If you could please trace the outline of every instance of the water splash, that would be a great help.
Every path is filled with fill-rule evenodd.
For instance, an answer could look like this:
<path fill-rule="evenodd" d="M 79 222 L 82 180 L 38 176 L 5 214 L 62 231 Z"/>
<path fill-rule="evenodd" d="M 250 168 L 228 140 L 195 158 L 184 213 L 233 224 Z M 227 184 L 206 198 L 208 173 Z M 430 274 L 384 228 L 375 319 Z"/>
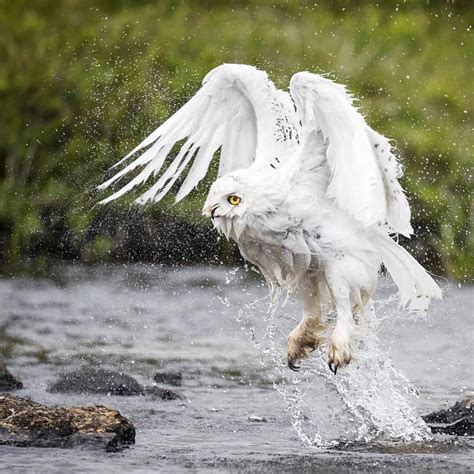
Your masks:
<path fill-rule="evenodd" d="M 302 362 L 299 373 L 291 373 L 286 364 L 282 342 L 286 341 L 286 336 L 282 330 L 281 317 L 278 321 L 281 305 L 270 304 L 269 298 L 262 298 L 246 305 L 238 311 L 242 329 L 261 354 L 261 365 L 268 369 L 273 379 L 275 388 L 284 400 L 293 427 L 304 445 L 310 447 L 331 447 L 343 442 L 370 442 L 376 440 L 394 440 L 406 442 L 420 442 L 431 438 L 431 432 L 409 401 L 411 396 L 417 396 L 417 390 L 403 374 L 393 366 L 388 355 L 381 347 L 377 332 L 377 321 L 373 307 L 358 319 L 360 341 L 355 360 L 335 376 L 328 370 L 326 348 L 316 350 L 313 356 Z M 258 335 L 253 320 L 257 317 L 263 317 L 266 323 L 264 333 Z M 383 314 L 389 305 L 385 299 L 376 308 Z"/>

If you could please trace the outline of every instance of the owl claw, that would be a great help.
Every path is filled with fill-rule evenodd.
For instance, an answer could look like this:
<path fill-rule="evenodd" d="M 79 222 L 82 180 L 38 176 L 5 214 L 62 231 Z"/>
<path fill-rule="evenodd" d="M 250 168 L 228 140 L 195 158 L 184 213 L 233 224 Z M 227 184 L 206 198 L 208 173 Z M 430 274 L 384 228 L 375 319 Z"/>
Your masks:
<path fill-rule="evenodd" d="M 328 364 L 328 366 L 331 372 L 333 372 L 335 376 L 337 373 L 337 371 L 339 367 L 339 364 L 335 363 L 334 363 L 331 361 L 329 361 Z"/>
<path fill-rule="evenodd" d="M 329 346 L 329 358 L 328 367 L 335 375 L 338 369 L 347 366 L 351 361 L 354 348 L 354 342 L 352 334 L 352 327 L 348 328 L 344 326 L 336 325 L 336 327 L 332 334 Z"/>
<path fill-rule="evenodd" d="M 288 366 L 292 371 L 297 372 L 300 368 L 300 366 L 295 365 L 294 361 L 292 359 L 288 358 Z"/>

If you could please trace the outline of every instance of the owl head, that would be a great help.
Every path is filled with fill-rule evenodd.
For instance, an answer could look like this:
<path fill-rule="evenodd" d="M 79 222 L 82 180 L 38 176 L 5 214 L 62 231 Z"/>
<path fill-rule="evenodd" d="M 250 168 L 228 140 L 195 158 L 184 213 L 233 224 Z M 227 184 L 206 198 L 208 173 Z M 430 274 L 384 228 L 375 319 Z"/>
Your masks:
<path fill-rule="evenodd" d="M 250 168 L 232 172 L 216 180 L 211 187 L 203 209 L 203 215 L 211 218 L 215 227 L 228 237 L 238 240 L 245 229 L 250 225 L 253 218 L 276 211 L 276 203 L 274 188 L 274 183 L 267 181 L 268 177 L 261 172 Z"/>

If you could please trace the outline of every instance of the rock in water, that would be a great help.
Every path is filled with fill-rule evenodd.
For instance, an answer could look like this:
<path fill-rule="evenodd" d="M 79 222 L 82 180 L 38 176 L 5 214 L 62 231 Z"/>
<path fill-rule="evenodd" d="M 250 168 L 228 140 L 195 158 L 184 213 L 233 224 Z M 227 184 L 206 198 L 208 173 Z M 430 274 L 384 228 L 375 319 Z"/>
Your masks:
<path fill-rule="evenodd" d="M 455 403 L 452 407 L 429 414 L 422 417 L 428 425 L 433 433 L 439 433 L 462 436 L 474 436 L 474 397 L 470 397 L 465 400 Z"/>
<path fill-rule="evenodd" d="M 124 396 L 145 395 L 149 395 L 160 398 L 165 401 L 181 399 L 180 395 L 170 390 L 154 386 L 150 387 L 144 387 L 140 384 L 132 377 L 119 372 L 89 367 L 84 367 L 79 370 L 61 375 L 57 381 L 53 385 L 49 387 L 49 391 L 55 393 L 103 394 Z"/>
<path fill-rule="evenodd" d="M 154 397 L 158 397 L 165 401 L 178 400 L 182 399 L 181 395 L 178 394 L 168 389 L 155 386 L 150 386 L 152 387 L 144 387 L 145 394 Z"/>
<path fill-rule="evenodd" d="M 22 382 L 10 373 L 6 367 L 4 363 L 0 362 L 0 391 L 6 391 L 15 390 L 23 388 Z"/>
<path fill-rule="evenodd" d="M 35 402 L 17 397 L 4 393 L 0 393 L 0 445 L 11 445 L 23 447 L 44 447 L 73 448 L 78 447 L 94 449 L 104 449 L 108 451 L 118 451 L 135 442 L 135 429 L 132 423 L 121 415 L 118 411 L 103 406 L 85 407 L 48 407 Z"/>
<path fill-rule="evenodd" d="M 182 374 L 179 372 L 159 372 L 155 373 L 154 378 L 155 382 L 168 385 L 177 386 L 181 386 L 182 382 Z"/>
<path fill-rule="evenodd" d="M 56 383 L 51 386 L 48 390 L 54 393 L 70 393 L 105 394 L 126 396 L 143 395 L 144 393 L 143 387 L 133 378 L 125 374 L 118 372 L 90 367 L 84 367 L 79 370 L 61 375 Z"/>

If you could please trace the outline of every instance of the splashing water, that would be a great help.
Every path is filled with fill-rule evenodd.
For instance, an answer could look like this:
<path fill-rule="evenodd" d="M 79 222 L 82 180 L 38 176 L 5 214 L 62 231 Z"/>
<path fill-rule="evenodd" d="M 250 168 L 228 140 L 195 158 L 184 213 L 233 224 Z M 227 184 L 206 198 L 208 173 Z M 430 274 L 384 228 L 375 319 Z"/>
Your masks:
<path fill-rule="evenodd" d="M 370 442 L 376 440 L 392 440 L 408 442 L 424 441 L 431 438 L 430 430 L 410 403 L 410 396 L 417 395 L 417 390 L 402 373 L 393 366 L 387 354 L 381 349 L 377 333 L 377 321 L 373 307 L 358 318 L 359 346 L 356 356 L 350 364 L 335 375 L 328 370 L 326 348 L 317 349 L 310 358 L 303 361 L 299 373 L 290 372 L 283 357 L 285 348 L 280 345 L 287 340 L 277 316 L 282 309 L 281 305 L 270 303 L 268 297 L 252 302 L 239 309 L 238 319 L 242 324 L 242 329 L 261 354 L 261 364 L 271 372 L 275 389 L 284 399 L 291 422 L 303 445 L 310 447 L 331 447 L 343 442 Z M 252 320 L 257 317 L 263 317 L 266 323 L 265 334 L 258 335 Z M 379 310 L 390 304 L 391 301 L 382 301 L 377 305 Z M 227 277 L 228 284 L 236 277 L 234 272 Z"/>

